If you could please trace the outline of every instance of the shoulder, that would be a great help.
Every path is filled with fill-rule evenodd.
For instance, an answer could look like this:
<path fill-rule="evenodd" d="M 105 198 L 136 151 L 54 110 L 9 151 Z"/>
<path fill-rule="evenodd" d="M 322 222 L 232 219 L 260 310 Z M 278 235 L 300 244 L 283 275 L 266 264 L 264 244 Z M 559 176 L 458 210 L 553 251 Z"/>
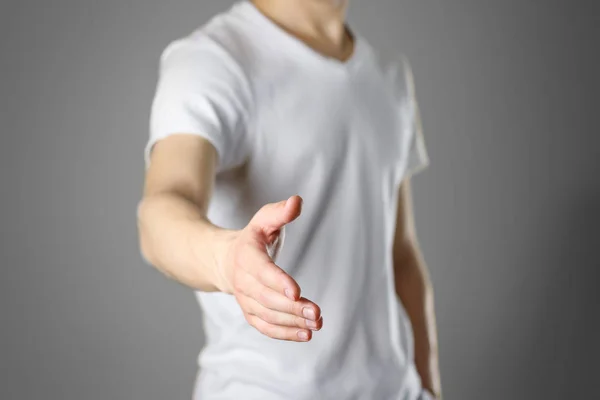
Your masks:
<path fill-rule="evenodd" d="M 179 76 L 191 78 L 212 77 L 227 81 L 231 80 L 247 85 L 252 55 L 247 32 L 248 28 L 243 21 L 231 10 L 214 17 L 205 24 L 197 28 L 186 36 L 175 39 L 168 43 L 160 55 L 160 73 L 164 74 L 175 70 Z"/>
<path fill-rule="evenodd" d="M 415 96 L 414 77 L 410 61 L 406 53 L 400 50 L 390 51 L 381 50 L 369 45 L 372 59 L 377 71 L 381 76 L 387 87 L 394 92 L 394 96 L 401 102 L 410 101 Z"/>

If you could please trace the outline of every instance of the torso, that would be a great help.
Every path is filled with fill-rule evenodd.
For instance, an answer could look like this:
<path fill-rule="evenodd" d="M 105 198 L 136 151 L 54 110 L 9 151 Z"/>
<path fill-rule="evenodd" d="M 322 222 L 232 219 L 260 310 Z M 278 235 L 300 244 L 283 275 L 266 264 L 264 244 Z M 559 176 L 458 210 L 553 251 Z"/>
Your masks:
<path fill-rule="evenodd" d="M 247 135 L 247 153 L 242 163 L 219 174 L 208 216 L 215 224 L 228 228 L 242 228 L 262 205 L 298 194 L 304 198 L 303 213 L 297 221 L 287 227 L 286 241 L 277 262 L 297 280 L 306 296 L 321 306 L 325 325 L 308 344 L 277 341 L 262 335 L 247 324 L 233 297 L 217 293 L 198 293 L 204 316 L 206 345 L 199 357 L 201 371 L 196 390 L 196 398 L 325 399 L 374 399 L 415 398 L 420 388 L 412 360 L 410 325 L 394 293 L 391 261 L 397 190 L 406 164 L 411 122 L 403 110 L 405 90 L 401 63 L 384 65 L 366 41 L 359 36 L 352 57 L 344 62 L 313 53 L 266 21 L 252 5 L 244 1 L 185 40 L 193 41 L 206 36 L 220 44 L 242 66 L 254 99 Z"/>

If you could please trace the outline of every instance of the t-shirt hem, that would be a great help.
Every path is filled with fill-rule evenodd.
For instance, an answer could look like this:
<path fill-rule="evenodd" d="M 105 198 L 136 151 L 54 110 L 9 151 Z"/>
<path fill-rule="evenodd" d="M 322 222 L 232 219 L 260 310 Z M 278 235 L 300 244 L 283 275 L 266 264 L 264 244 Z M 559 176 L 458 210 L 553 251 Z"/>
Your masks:
<path fill-rule="evenodd" d="M 217 165 L 222 165 L 223 144 L 212 135 L 209 134 L 204 131 L 175 130 L 171 133 L 168 133 L 153 135 L 147 142 L 144 149 L 144 160 L 145 168 L 148 169 L 150 165 L 151 157 L 151 153 L 155 144 L 162 140 L 174 135 L 187 135 L 200 137 L 206 140 L 215 148 L 217 155 Z"/>

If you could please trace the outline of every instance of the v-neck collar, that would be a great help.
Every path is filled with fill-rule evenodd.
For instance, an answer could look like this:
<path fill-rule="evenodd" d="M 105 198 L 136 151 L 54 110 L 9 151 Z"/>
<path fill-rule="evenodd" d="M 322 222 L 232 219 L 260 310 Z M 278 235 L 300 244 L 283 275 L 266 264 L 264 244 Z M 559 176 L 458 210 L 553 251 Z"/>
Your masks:
<path fill-rule="evenodd" d="M 346 60 L 342 60 L 328 56 L 316 50 L 300 39 L 296 37 L 282 28 L 264 14 L 250 1 L 240 1 L 234 5 L 234 9 L 244 12 L 246 16 L 250 17 L 256 22 L 269 31 L 271 35 L 274 35 L 285 41 L 296 50 L 304 53 L 310 57 L 339 69 L 349 70 L 354 68 L 361 61 L 365 47 L 364 39 L 352 29 L 350 32 L 354 40 L 352 53 Z"/>

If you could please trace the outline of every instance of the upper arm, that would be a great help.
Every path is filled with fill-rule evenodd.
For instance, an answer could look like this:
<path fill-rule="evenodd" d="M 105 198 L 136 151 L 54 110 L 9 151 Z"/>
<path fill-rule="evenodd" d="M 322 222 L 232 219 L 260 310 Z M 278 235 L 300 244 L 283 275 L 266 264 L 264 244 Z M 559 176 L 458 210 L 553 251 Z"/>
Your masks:
<path fill-rule="evenodd" d="M 248 121 L 250 113 L 251 99 L 250 86 L 243 70 L 224 48 L 207 37 L 190 37 L 173 41 L 161 54 L 158 79 L 151 107 L 150 120 L 150 136 L 145 148 L 145 157 L 146 167 L 150 164 L 150 154 L 154 149 L 155 144 L 171 135 L 182 133 L 198 136 L 206 140 L 214 147 L 217 157 L 217 172 L 242 164 L 248 151 Z"/>
<path fill-rule="evenodd" d="M 243 163 L 248 149 L 247 126 L 250 103 L 249 86 L 240 67 L 222 47 L 207 37 L 189 37 L 171 42 L 161 54 L 158 80 L 151 107 L 150 124 L 150 134 L 145 149 L 146 176 L 145 195 L 168 191 L 178 193 L 206 209 L 216 174 Z"/>
<path fill-rule="evenodd" d="M 397 202 L 396 228 L 394 242 L 394 258 L 399 259 L 405 256 L 407 252 L 415 251 L 418 247 L 418 243 L 414 217 L 413 202 L 411 184 L 411 177 L 417 173 L 428 167 L 430 162 L 423 134 L 420 112 L 416 96 L 413 73 L 407 58 L 404 56 L 403 65 L 403 70 L 404 84 L 406 100 L 405 104 L 410 108 L 406 118 L 411 118 L 410 125 L 411 129 L 409 133 L 411 137 L 407 154 L 406 168 L 404 172 L 403 179 L 398 189 Z"/>
<path fill-rule="evenodd" d="M 428 167 L 430 163 L 429 156 L 424 138 L 419 103 L 417 99 L 415 88 L 414 76 L 408 59 L 404 56 L 403 61 L 403 74 L 404 84 L 402 85 L 404 94 L 406 101 L 402 103 L 409 109 L 405 116 L 410 119 L 408 126 L 410 127 L 410 135 L 409 148 L 407 157 L 406 168 L 404 175 L 406 177 L 413 175 Z"/>
<path fill-rule="evenodd" d="M 396 219 L 396 225 L 393 249 L 394 253 L 394 258 L 400 258 L 407 249 L 410 249 L 418 245 L 417 237 L 414 219 L 414 214 L 412 200 L 412 194 L 410 178 L 405 178 L 398 189 L 398 195 Z"/>

